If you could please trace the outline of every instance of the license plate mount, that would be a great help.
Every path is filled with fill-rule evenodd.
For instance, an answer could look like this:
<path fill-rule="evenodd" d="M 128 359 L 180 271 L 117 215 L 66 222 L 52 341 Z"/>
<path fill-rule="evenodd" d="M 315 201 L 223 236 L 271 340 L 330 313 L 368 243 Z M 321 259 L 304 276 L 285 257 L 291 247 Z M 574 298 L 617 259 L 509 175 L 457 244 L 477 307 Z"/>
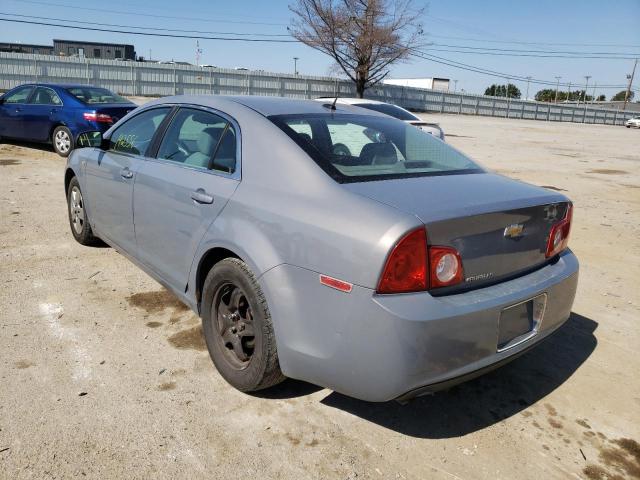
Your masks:
<path fill-rule="evenodd" d="M 497 351 L 500 352 L 512 348 L 536 335 L 540 327 L 546 306 L 547 294 L 542 294 L 537 296 L 510 306 L 501 311 L 499 321 L 498 332 Z"/>

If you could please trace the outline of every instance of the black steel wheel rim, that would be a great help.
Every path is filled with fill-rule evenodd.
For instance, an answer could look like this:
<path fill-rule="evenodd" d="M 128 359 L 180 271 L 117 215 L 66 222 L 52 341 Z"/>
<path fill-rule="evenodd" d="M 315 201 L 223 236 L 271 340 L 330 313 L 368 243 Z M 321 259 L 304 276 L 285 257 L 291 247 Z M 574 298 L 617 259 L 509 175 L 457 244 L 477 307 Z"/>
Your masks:
<path fill-rule="evenodd" d="M 245 293 L 241 287 L 231 282 L 226 282 L 219 286 L 215 293 L 213 303 L 215 315 L 215 326 L 218 333 L 217 337 L 225 357 L 230 366 L 240 370 L 246 368 L 250 363 L 255 347 L 255 332 L 252 311 Z"/>

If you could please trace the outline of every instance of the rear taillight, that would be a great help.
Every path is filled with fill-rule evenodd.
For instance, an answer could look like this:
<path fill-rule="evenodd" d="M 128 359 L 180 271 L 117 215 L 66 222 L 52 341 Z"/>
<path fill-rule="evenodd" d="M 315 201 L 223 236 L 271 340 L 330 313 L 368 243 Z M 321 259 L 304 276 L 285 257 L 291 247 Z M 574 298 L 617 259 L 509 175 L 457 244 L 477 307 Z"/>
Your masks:
<path fill-rule="evenodd" d="M 113 123 L 113 120 L 111 116 L 107 114 L 94 112 L 83 112 L 83 116 L 85 120 L 90 121 L 102 123 Z"/>
<path fill-rule="evenodd" d="M 563 251 L 566 247 L 567 249 L 572 219 L 573 204 L 568 204 L 565 216 L 562 220 L 554 225 L 551 229 L 547 243 L 547 246 L 545 255 L 547 258 L 552 257 Z"/>
<path fill-rule="evenodd" d="M 456 249 L 449 247 L 433 246 L 428 248 L 429 254 L 430 276 L 430 288 L 435 288 L 453 285 L 459 283 L 463 280 L 463 275 L 462 262 L 459 254 Z"/>
<path fill-rule="evenodd" d="M 455 285 L 463 280 L 463 270 L 462 263 L 459 253 L 453 247 L 435 246 L 427 246 L 427 234 L 425 228 L 421 227 L 406 234 L 393 248 L 388 257 L 378 284 L 377 293 L 387 294 L 423 291 L 433 288 Z"/>
<path fill-rule="evenodd" d="M 427 263 L 427 245 L 426 230 L 422 227 L 408 233 L 397 243 L 388 256 L 383 272 L 380 278 L 377 290 L 378 293 L 403 293 L 427 290 L 428 286 Z"/>

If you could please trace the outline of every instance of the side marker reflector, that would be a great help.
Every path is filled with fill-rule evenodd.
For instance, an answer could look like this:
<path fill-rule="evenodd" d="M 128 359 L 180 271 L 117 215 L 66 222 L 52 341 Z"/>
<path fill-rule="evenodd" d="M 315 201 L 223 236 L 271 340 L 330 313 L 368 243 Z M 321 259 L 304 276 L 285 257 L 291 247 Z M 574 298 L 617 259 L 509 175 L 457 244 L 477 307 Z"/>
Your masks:
<path fill-rule="evenodd" d="M 325 275 L 320 274 L 319 277 L 320 283 L 324 285 L 338 290 L 344 292 L 349 293 L 352 291 L 353 285 L 350 283 Z"/>

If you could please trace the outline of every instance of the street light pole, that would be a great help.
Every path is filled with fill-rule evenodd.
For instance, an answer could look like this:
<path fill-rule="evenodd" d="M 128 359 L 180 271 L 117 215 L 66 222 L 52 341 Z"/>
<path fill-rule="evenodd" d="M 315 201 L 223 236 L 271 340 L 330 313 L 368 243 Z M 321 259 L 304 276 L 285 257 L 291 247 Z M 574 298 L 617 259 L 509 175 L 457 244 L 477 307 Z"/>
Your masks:
<path fill-rule="evenodd" d="M 458 80 L 456 79 L 453 80 L 454 84 L 454 92 L 455 94 L 457 90 L 457 86 Z"/>
<path fill-rule="evenodd" d="M 556 76 L 555 78 L 557 79 L 557 83 L 555 95 L 555 99 L 554 103 L 558 104 L 557 103 L 558 98 L 559 82 L 562 77 L 560 76 Z"/>
<path fill-rule="evenodd" d="M 527 81 L 527 86 L 525 100 L 528 100 L 529 98 L 529 86 L 530 80 L 533 78 L 530 76 L 528 76 L 526 77 Z"/>
<path fill-rule="evenodd" d="M 591 77 L 592 76 L 586 76 L 584 77 L 586 81 L 584 95 L 583 99 L 586 105 L 587 99 L 587 94 L 588 86 L 588 82 Z"/>
<path fill-rule="evenodd" d="M 298 59 L 299 61 L 299 57 L 293 57 L 294 63 L 294 75 L 298 75 L 297 64 Z"/>
<path fill-rule="evenodd" d="M 586 81 L 584 97 L 584 106 L 583 123 L 586 123 L 586 119 L 587 105 L 588 105 L 587 100 L 588 82 L 591 77 L 592 76 L 585 76 Z"/>

